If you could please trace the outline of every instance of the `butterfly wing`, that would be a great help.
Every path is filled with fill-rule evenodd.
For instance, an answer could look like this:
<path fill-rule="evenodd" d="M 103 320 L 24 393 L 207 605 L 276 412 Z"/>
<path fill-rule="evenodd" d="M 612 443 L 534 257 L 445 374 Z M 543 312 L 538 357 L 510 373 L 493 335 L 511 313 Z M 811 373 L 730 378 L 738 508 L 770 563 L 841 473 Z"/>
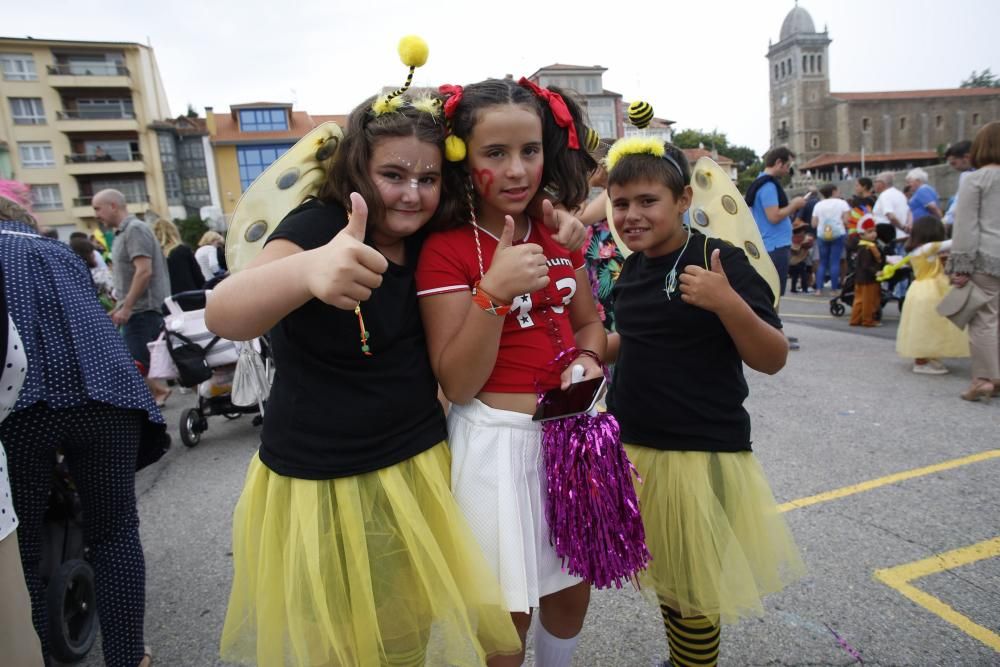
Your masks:
<path fill-rule="evenodd" d="M 230 271 L 234 272 L 246 267 L 263 247 L 267 239 L 287 213 L 303 202 L 307 196 L 316 193 L 326 177 L 328 165 L 343 138 L 343 132 L 337 124 L 331 121 L 317 126 L 302 138 L 258 176 L 238 201 L 230 222 L 226 239 L 226 259 Z"/>
<path fill-rule="evenodd" d="M 694 165 L 691 182 L 693 197 L 689 215 L 693 228 L 710 237 L 718 238 L 744 250 L 751 264 L 770 286 L 777 306 L 780 285 L 777 270 L 766 251 L 760 232 L 748 206 L 727 173 L 708 156 L 699 159 Z"/>

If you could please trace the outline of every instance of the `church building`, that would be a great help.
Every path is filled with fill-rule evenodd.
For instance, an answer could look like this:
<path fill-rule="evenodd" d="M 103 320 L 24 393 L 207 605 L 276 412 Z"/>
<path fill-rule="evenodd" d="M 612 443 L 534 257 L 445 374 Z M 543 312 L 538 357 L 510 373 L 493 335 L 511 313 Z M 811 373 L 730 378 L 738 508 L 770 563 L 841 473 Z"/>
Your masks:
<path fill-rule="evenodd" d="M 782 23 L 778 42 L 770 44 L 767 52 L 770 86 L 770 129 L 772 146 L 788 146 L 796 155 L 797 168 L 818 174 L 838 172 L 845 167 L 852 173 L 895 170 L 940 162 L 947 145 L 971 138 L 987 122 L 1000 118 L 1000 88 L 962 88 L 907 91 L 866 92 L 831 92 L 829 46 L 832 41 L 827 30 L 817 31 L 810 13 L 796 3 Z"/>

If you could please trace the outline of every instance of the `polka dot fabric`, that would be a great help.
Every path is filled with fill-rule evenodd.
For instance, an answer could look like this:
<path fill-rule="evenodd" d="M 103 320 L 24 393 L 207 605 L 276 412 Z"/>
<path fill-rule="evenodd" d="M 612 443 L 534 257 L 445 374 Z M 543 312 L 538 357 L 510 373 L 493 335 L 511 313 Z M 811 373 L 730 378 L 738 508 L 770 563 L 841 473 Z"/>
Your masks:
<path fill-rule="evenodd" d="M 56 240 L 40 237 L 27 225 L 6 221 L 0 223 L 0 263 L 4 268 L 8 308 L 22 338 L 29 363 L 25 383 L 14 409 L 22 410 L 42 400 L 53 408 L 80 406 L 92 400 L 123 408 L 144 410 L 154 423 L 163 423 L 163 419 L 138 371 L 121 337 L 97 299 L 87 267 L 67 245 Z"/>
<path fill-rule="evenodd" d="M 57 447 L 64 453 L 69 471 L 78 491 L 83 509 L 85 539 L 90 549 L 88 559 L 95 571 L 97 603 L 105 662 L 109 667 L 135 667 L 143 657 L 143 624 L 145 605 L 145 564 L 140 538 L 134 486 L 135 465 L 144 414 L 139 411 L 121 409 L 94 401 L 83 406 L 53 410 L 43 402 L 13 413 L 0 425 L 0 439 L 8 448 L 12 494 L 20 522 L 18 538 L 25 578 L 32 603 L 32 619 L 47 656 L 48 644 L 46 592 L 38 573 L 41 556 L 41 536 Z"/>
<path fill-rule="evenodd" d="M 12 321 L 8 316 L 7 351 L 5 357 L 5 365 L 0 374 L 0 423 L 4 420 L 13 409 L 25 377 L 26 369 L 26 360 L 22 342 Z M 18 527 L 18 521 L 14 511 L 8 475 L 8 464 L 4 447 L 0 443 L 0 541 L 10 535 Z"/>

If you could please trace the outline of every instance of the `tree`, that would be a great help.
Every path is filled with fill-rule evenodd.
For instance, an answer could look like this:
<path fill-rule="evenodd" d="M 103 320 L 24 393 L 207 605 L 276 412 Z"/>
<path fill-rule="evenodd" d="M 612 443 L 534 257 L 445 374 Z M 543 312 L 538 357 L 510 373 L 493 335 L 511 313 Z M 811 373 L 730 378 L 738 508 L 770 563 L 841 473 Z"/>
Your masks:
<path fill-rule="evenodd" d="M 186 116 L 189 118 L 198 118 L 198 113 L 191 103 L 189 103 L 187 109 Z"/>
<path fill-rule="evenodd" d="M 199 215 L 196 214 L 183 219 L 176 218 L 174 221 L 178 228 L 182 241 L 186 244 L 194 248 L 198 248 L 198 243 L 202 236 L 208 229 L 206 222 L 201 219 Z"/>
<path fill-rule="evenodd" d="M 973 70 L 969 78 L 963 81 L 960 85 L 961 88 L 1000 88 L 1000 77 L 992 73 L 991 68 L 987 68 L 980 72 Z"/>
<path fill-rule="evenodd" d="M 756 153 L 750 147 L 735 145 L 730 145 L 726 135 L 717 131 L 708 132 L 698 129 L 685 129 L 674 134 L 673 143 L 680 148 L 695 148 L 702 147 L 708 150 L 715 150 L 718 154 L 732 159 L 741 172 L 759 159 Z"/>

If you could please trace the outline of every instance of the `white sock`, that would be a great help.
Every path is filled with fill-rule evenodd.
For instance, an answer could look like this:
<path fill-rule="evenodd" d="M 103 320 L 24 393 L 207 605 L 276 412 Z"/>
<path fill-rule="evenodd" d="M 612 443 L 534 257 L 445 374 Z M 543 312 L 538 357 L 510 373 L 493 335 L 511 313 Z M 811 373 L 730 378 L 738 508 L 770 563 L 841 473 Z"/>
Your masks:
<path fill-rule="evenodd" d="M 548 632 L 540 621 L 536 626 L 534 638 L 534 645 L 535 663 L 537 667 L 570 667 L 577 643 L 579 635 L 566 639 L 557 638 Z"/>

